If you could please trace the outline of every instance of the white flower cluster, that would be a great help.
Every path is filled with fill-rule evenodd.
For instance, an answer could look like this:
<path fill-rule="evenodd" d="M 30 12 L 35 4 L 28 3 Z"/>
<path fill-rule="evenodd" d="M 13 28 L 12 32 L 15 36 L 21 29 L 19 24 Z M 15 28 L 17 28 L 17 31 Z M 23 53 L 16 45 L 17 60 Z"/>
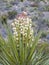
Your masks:
<path fill-rule="evenodd" d="M 32 41 L 34 36 L 33 35 L 32 22 L 30 18 L 26 17 L 18 17 L 18 19 L 14 19 L 13 23 L 11 25 L 13 31 L 14 37 L 14 39 L 15 37 L 18 44 L 19 38 L 19 34 L 22 35 L 23 39 L 23 42 L 26 43 L 27 42 L 28 44 L 31 39 Z"/>

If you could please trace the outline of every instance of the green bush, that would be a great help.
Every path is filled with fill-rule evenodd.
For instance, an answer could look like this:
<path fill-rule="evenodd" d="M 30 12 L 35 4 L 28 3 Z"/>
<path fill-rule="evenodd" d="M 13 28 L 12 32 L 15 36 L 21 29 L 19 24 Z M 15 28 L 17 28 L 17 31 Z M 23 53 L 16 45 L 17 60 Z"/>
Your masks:
<path fill-rule="evenodd" d="M 8 14 L 8 18 L 11 19 L 15 18 L 15 17 L 17 14 L 17 12 L 15 11 L 9 11 Z"/>
<path fill-rule="evenodd" d="M 42 32 L 41 37 L 44 38 L 48 35 L 47 34 L 46 32 Z"/>
<path fill-rule="evenodd" d="M 1 23 L 3 24 L 7 24 L 7 15 L 2 15 L 1 18 Z"/>

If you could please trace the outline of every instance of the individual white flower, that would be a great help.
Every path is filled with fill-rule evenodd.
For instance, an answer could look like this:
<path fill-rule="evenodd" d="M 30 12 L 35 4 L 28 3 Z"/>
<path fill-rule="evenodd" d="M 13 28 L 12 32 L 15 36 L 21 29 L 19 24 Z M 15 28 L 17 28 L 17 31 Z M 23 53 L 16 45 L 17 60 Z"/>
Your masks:
<path fill-rule="evenodd" d="M 17 21 L 13 22 L 16 24 L 14 25 L 17 25 Z"/>
<path fill-rule="evenodd" d="M 28 27 L 28 25 L 25 25 L 25 27 Z"/>
<path fill-rule="evenodd" d="M 24 14 L 27 15 L 27 13 L 23 11 Z"/>
<path fill-rule="evenodd" d="M 23 35 L 24 33 L 24 31 L 19 32 Z"/>
<path fill-rule="evenodd" d="M 17 20 L 18 19 L 14 19 L 15 23 Z"/>
<path fill-rule="evenodd" d="M 11 26 L 15 27 L 15 24 L 13 23 L 12 22 Z"/>
<path fill-rule="evenodd" d="M 23 30 L 21 27 L 20 31 L 22 32 Z"/>
<path fill-rule="evenodd" d="M 15 35 L 18 35 L 18 33 L 16 32 L 12 33 Z"/>
<path fill-rule="evenodd" d="M 16 27 L 11 28 L 14 30 L 16 30 Z"/>
<path fill-rule="evenodd" d="M 17 37 L 16 40 L 19 40 Z"/>
<path fill-rule="evenodd" d="M 32 26 L 32 24 L 29 25 Z"/>
<path fill-rule="evenodd" d="M 22 34 L 26 37 L 27 37 L 27 33 Z"/>
<path fill-rule="evenodd" d="M 34 38 L 32 38 L 32 41 L 34 41 Z"/>

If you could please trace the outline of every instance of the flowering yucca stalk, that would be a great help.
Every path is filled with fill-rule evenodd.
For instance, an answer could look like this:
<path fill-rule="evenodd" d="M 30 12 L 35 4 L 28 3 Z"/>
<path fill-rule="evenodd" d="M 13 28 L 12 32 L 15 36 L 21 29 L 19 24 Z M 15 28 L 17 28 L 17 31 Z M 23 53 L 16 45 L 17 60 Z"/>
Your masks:
<path fill-rule="evenodd" d="M 11 24 L 14 36 L 14 39 L 15 37 L 18 44 L 19 42 L 20 37 L 22 40 L 23 38 L 23 43 L 28 45 L 29 43 L 31 46 L 30 41 L 33 41 L 34 37 L 33 34 L 32 23 L 31 19 L 26 16 L 24 12 L 23 14 L 20 14 L 16 20 L 15 18 L 12 24 Z"/>
<path fill-rule="evenodd" d="M 33 33 L 33 29 L 31 27 L 32 22 L 31 19 L 29 19 L 26 15 L 22 14 L 20 15 L 19 16 L 16 20 L 15 18 L 14 22 L 10 25 L 12 25 L 13 34 L 12 36 L 11 28 L 10 30 L 9 26 L 6 26 L 8 38 L 8 39 L 6 42 L 2 37 L 1 35 L 0 38 L 0 51 L 1 49 L 0 56 L 0 63 L 3 65 L 48 65 L 43 63 L 47 62 L 48 63 L 47 61 L 49 57 L 48 55 L 44 55 L 43 57 L 43 52 L 42 52 L 45 46 L 45 43 L 37 52 L 37 47 L 36 49 L 38 41 L 40 36 L 41 36 L 41 32 L 39 32 L 38 36 L 35 38 L 34 39 Z"/>

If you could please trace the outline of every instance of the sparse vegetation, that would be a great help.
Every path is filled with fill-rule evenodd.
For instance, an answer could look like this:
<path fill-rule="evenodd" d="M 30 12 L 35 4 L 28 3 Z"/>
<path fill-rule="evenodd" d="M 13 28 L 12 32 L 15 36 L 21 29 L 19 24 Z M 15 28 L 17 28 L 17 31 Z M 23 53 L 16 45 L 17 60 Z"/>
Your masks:
<path fill-rule="evenodd" d="M 8 14 L 8 18 L 11 19 L 15 18 L 15 17 L 17 14 L 17 12 L 15 11 L 9 11 Z"/>
<path fill-rule="evenodd" d="M 7 15 L 2 15 L 1 18 L 1 23 L 3 24 L 7 24 Z"/>
<path fill-rule="evenodd" d="M 23 2 L 23 0 L 20 1 Z"/>
<path fill-rule="evenodd" d="M 46 37 L 47 33 L 46 32 L 42 32 L 41 37 L 44 38 Z"/>

